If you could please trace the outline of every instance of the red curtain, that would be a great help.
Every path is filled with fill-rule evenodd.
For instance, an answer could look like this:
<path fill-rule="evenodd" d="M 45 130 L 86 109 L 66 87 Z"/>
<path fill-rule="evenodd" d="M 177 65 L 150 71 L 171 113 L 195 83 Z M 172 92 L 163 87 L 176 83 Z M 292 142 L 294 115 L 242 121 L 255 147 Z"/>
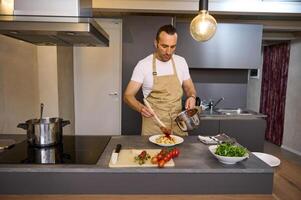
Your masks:
<path fill-rule="evenodd" d="M 280 146 L 282 143 L 285 109 L 286 92 L 287 84 L 288 70 L 290 50 L 290 43 L 283 43 L 281 44 L 273 45 L 264 47 L 263 62 L 262 76 L 261 95 L 260 108 L 260 112 L 267 115 L 267 127 L 265 135 L 265 138 L 269 141 Z"/>

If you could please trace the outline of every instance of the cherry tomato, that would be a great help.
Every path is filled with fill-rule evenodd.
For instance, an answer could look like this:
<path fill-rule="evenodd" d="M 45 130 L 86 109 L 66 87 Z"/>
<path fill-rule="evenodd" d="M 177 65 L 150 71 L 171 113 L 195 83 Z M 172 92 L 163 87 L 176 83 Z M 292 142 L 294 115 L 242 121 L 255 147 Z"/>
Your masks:
<path fill-rule="evenodd" d="M 158 162 L 158 166 L 159 168 L 163 168 L 165 164 L 165 161 L 163 159 Z"/>
<path fill-rule="evenodd" d="M 172 156 L 172 158 L 175 158 L 176 156 L 176 150 L 174 149 L 173 148 L 171 152 L 170 152 Z"/>
<path fill-rule="evenodd" d="M 170 159 L 173 158 L 173 152 L 169 152 L 167 155 Z"/>
<path fill-rule="evenodd" d="M 155 155 L 153 158 L 152 156 L 151 163 L 153 164 L 157 164 L 158 163 L 158 159 Z"/>
<path fill-rule="evenodd" d="M 158 161 L 162 160 L 164 156 L 160 153 L 156 156 Z"/>
<path fill-rule="evenodd" d="M 179 149 L 176 148 L 175 151 L 175 157 L 178 157 L 180 153 Z"/>
<path fill-rule="evenodd" d="M 161 149 L 160 154 L 165 155 L 167 152 L 168 154 L 168 149 L 164 147 L 165 148 Z"/>
<path fill-rule="evenodd" d="M 162 159 L 166 162 L 167 162 L 171 159 L 171 155 L 169 154 L 168 154 Z"/>

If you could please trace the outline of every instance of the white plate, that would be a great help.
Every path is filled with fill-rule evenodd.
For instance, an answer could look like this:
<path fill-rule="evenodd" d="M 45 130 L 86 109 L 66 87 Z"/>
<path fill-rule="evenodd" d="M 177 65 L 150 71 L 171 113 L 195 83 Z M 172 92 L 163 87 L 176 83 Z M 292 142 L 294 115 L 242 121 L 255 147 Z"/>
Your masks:
<path fill-rule="evenodd" d="M 212 145 L 208 147 L 209 150 L 212 154 L 213 155 L 222 163 L 225 164 L 234 164 L 243 160 L 249 157 L 249 156 L 248 152 L 245 156 L 241 157 L 232 157 L 222 156 L 215 154 L 216 149 L 218 145 Z"/>
<path fill-rule="evenodd" d="M 281 162 L 280 159 L 279 159 L 276 157 L 272 155 L 264 153 L 258 152 L 252 152 L 252 153 L 264 162 L 272 167 L 274 167 L 279 166 Z"/>
<path fill-rule="evenodd" d="M 175 135 L 170 135 L 171 137 L 175 139 L 176 143 L 175 141 L 175 144 L 169 144 L 157 143 L 156 140 L 158 137 L 163 136 L 165 135 L 161 134 L 159 135 L 154 135 L 150 137 L 149 136 L 149 141 L 160 146 L 166 146 L 164 147 L 174 146 L 182 143 L 184 140 L 183 138 Z"/>

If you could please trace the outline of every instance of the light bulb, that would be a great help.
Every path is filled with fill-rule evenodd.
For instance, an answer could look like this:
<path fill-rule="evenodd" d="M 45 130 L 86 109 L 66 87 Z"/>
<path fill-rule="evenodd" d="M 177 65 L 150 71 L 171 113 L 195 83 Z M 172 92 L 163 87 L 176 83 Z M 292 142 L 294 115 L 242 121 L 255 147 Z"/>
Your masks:
<path fill-rule="evenodd" d="M 216 31 L 217 23 L 215 19 L 211 16 L 207 10 L 201 10 L 197 16 L 191 21 L 190 28 L 190 32 L 193 38 L 197 41 L 206 41 L 210 39 L 214 35 Z"/>

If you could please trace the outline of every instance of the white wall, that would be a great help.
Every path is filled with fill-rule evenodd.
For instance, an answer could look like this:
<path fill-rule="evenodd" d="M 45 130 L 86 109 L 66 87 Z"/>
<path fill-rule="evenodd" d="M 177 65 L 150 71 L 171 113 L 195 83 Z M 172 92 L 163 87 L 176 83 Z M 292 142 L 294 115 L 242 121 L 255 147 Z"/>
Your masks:
<path fill-rule="evenodd" d="M 73 69 L 73 47 L 60 47 L 60 51 L 54 46 L 38 46 L 18 40 L 0 35 L 0 134 L 11 134 L 26 133 L 26 131 L 17 127 L 18 123 L 24 122 L 29 119 L 38 118 L 40 114 L 40 103 L 44 102 L 44 117 L 61 117 L 72 122 L 64 128 L 64 134 L 74 134 L 74 121 Z"/>
<path fill-rule="evenodd" d="M 289 64 L 288 79 L 287 88 L 286 101 L 285 112 L 284 127 L 284 131 L 282 147 L 283 148 L 298 154 L 301 155 L 301 104 L 300 106 L 301 98 L 301 85 L 300 81 L 301 73 L 301 40 L 291 42 L 290 59 Z"/>
<path fill-rule="evenodd" d="M 57 55 L 58 85 L 58 101 L 59 113 L 59 117 L 70 121 L 70 125 L 65 126 L 63 129 L 63 134 L 66 135 L 74 135 L 75 133 L 75 124 L 74 101 L 74 82 L 73 59 L 73 47 L 67 47 L 59 46 L 61 47 L 57 47 Z"/>
<path fill-rule="evenodd" d="M 28 43 L 0 35 L 0 134 L 9 134 L 26 133 L 26 131 L 16 127 L 18 123 L 24 122 L 29 119 L 34 118 L 38 115 L 39 105 L 38 71 L 37 64 L 37 50 L 36 46 Z"/>
<path fill-rule="evenodd" d="M 56 46 L 38 46 L 37 49 L 38 76 L 39 82 L 39 99 L 41 103 L 44 103 L 44 109 L 43 116 L 46 117 L 58 117 L 59 115 L 58 100 L 58 85 L 57 62 L 57 51 Z"/>
<path fill-rule="evenodd" d="M 74 129 L 75 125 L 74 112 L 74 100 L 73 67 L 73 47 L 41 46 L 37 47 L 38 72 L 39 84 L 39 99 L 41 103 L 44 103 L 44 108 L 43 117 L 59 117 L 65 120 L 69 120 L 71 124 L 63 128 L 63 135 L 73 135 L 75 131 Z"/>

